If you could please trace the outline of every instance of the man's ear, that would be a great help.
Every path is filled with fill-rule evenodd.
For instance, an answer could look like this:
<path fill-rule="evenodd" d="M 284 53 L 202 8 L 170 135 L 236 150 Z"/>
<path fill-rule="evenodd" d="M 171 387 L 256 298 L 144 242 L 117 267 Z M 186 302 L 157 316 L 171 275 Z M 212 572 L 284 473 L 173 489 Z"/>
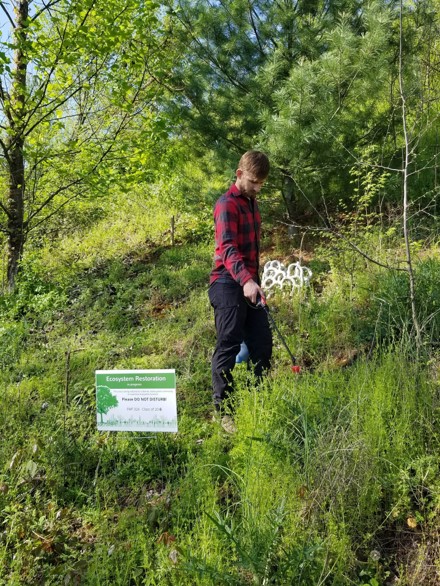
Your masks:
<path fill-rule="evenodd" d="M 236 176 L 237 178 L 241 178 L 241 177 L 243 173 L 242 169 L 238 168 L 236 171 Z"/>

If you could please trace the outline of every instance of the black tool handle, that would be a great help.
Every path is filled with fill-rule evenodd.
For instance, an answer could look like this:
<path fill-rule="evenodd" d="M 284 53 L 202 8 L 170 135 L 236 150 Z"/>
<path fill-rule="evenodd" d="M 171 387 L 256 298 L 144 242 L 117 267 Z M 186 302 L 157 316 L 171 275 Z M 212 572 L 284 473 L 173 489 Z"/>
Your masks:
<path fill-rule="evenodd" d="M 292 353 L 280 331 L 278 328 L 272 315 L 271 315 L 265 299 L 261 295 L 257 295 L 257 301 L 256 306 L 260 308 L 264 309 L 272 326 L 277 333 L 281 341 L 289 355 L 293 366 L 291 367 L 295 369 L 295 372 L 299 372 L 298 367 L 296 367 L 296 358 Z"/>

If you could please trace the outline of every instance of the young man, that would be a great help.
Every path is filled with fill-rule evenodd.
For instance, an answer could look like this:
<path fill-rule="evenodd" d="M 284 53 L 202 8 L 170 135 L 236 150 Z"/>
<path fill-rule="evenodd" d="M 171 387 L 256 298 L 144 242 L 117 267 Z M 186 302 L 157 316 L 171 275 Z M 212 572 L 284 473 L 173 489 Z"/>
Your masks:
<path fill-rule="evenodd" d="M 210 279 L 209 298 L 214 310 L 217 342 L 212 361 L 213 400 L 217 411 L 224 411 L 225 403 L 233 389 L 232 372 L 241 342 L 245 342 L 249 350 L 249 358 L 257 377 L 261 377 L 265 370 L 269 369 L 272 352 L 272 337 L 266 312 L 255 307 L 258 297 L 265 296 L 260 286 L 259 273 L 259 258 L 261 217 L 258 208 L 256 197 L 269 174 L 269 161 L 264 153 L 257 151 L 248 151 L 241 157 L 236 174 L 236 181 L 225 194 L 218 199 L 214 207 L 215 241 L 214 267 Z M 234 432 L 234 426 L 229 415 L 223 415 L 222 424 L 227 431 Z"/>

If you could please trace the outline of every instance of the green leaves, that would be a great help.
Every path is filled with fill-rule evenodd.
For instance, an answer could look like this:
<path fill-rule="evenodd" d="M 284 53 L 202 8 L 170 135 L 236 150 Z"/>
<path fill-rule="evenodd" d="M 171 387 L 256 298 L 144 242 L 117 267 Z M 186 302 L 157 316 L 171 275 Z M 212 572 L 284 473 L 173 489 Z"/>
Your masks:
<path fill-rule="evenodd" d="M 127 170 L 132 182 L 151 177 L 152 158 L 148 153 L 156 140 L 144 140 L 154 129 L 146 114 L 150 109 L 159 110 L 157 104 L 165 91 L 158 80 L 165 77 L 173 57 L 157 14 L 159 7 L 155 2 L 87 0 L 61 0 L 53 10 L 47 5 L 31 5 L 33 11 L 28 19 L 24 4 L 14 17 L 26 26 L 16 25 L 12 43 L 0 43 L 0 73 L 6 74 L 0 97 L 4 124 L 0 134 L 4 158 L 13 162 L 4 168 L 5 182 L 26 187 L 20 201 L 14 201 L 14 208 L 4 207 L 5 216 L 13 218 L 9 225 L 24 226 L 24 231 L 17 236 L 14 229 L 8 229 L 10 257 L 9 274 L 12 287 L 27 234 L 54 216 L 69 202 L 80 197 L 100 196 L 117 183 Z M 135 155 L 123 162 L 138 133 L 145 142 L 141 155 L 134 147 Z M 20 243 L 11 245 L 16 235 Z M 124 176 L 124 185 L 131 183 Z"/>

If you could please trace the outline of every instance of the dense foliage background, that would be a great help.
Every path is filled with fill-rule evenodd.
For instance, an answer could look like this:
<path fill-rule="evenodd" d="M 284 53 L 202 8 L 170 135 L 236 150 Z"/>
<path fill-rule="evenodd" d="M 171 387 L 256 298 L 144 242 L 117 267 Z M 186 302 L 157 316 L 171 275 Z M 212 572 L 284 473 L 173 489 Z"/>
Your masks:
<path fill-rule="evenodd" d="M 440 433 L 439 358 L 440 311 L 438 193 L 440 23 L 439 2 L 244 0 L 82 1 L 52 0 L 45 3 L 17 0 L 0 4 L 4 22 L 0 42 L 0 272 L 0 424 L 0 584 L 179 585 L 432 585 L 439 582 Z M 248 148 L 265 149 L 273 167 L 260 199 L 264 225 L 262 258 L 307 264 L 314 273 L 310 286 L 292 293 L 277 291 L 270 299 L 271 312 L 302 367 L 300 376 L 291 376 L 288 356 L 277 338 L 272 372 L 258 390 L 243 364 L 237 367 L 236 419 L 238 432 L 230 438 L 211 420 L 210 359 L 215 342 L 213 318 L 206 292 L 213 251 L 212 205 L 232 180 L 239 156 Z M 175 368 L 177 376 L 179 432 L 151 437 L 96 431 L 95 369 Z"/>

